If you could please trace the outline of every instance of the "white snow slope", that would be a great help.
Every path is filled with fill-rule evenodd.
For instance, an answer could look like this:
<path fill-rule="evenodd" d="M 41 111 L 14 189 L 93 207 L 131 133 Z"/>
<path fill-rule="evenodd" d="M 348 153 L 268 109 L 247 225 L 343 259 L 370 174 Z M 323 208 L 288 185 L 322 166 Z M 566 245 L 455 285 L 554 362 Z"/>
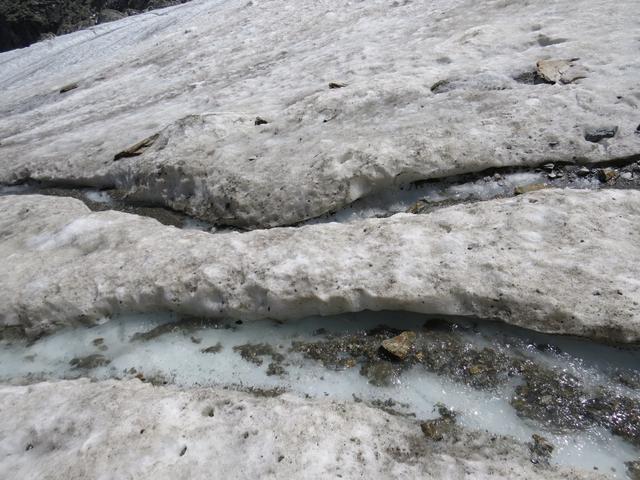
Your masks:
<path fill-rule="evenodd" d="M 596 162 L 632 156 L 640 153 L 640 136 L 634 133 L 638 122 L 640 59 L 638 52 L 637 1 L 575 0 L 510 0 L 360 1 L 314 0 L 206 0 L 132 17 L 0 55 L 0 183 L 39 179 L 56 183 L 120 188 L 133 198 L 168 206 L 214 222 L 250 227 L 290 224 L 326 213 L 391 184 L 507 165 L 533 165 L 548 161 Z M 534 70 L 538 59 L 578 59 L 565 77 L 574 83 L 526 85 L 513 78 Z M 157 132 L 162 136 L 141 156 L 113 161 L 116 153 Z M 618 127 L 615 137 L 595 143 L 584 140 L 587 129 L 601 127 Z M 77 88 L 60 95 L 60 87 L 76 81 Z M 329 82 L 346 82 L 345 88 L 328 89 Z M 258 115 L 270 123 L 253 125 Z"/>

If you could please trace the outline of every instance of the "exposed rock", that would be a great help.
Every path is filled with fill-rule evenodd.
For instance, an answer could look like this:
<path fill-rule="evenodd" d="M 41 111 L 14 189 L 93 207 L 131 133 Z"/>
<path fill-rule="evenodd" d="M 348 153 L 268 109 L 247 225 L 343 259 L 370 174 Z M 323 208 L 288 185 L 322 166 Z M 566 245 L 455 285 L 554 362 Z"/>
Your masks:
<path fill-rule="evenodd" d="M 59 91 L 60 94 L 68 92 L 77 88 L 78 88 L 79 85 L 76 83 L 71 83 L 62 87 Z"/>
<path fill-rule="evenodd" d="M 152 146 L 159 136 L 159 134 L 155 134 L 151 136 L 116 154 L 113 160 L 116 161 L 124 158 L 135 157 L 143 154 L 148 148 Z"/>
<path fill-rule="evenodd" d="M 631 480 L 640 480 L 640 460 L 635 460 L 637 461 L 631 461 L 626 463 L 627 469 L 627 474 Z"/>
<path fill-rule="evenodd" d="M 601 140 L 609 138 L 613 138 L 616 134 L 618 130 L 618 126 L 609 126 L 611 127 L 590 128 L 585 130 L 585 140 L 594 143 L 600 142 Z"/>
<path fill-rule="evenodd" d="M 275 376 L 273 375 L 281 376 L 286 374 L 287 373 L 284 367 L 280 364 L 275 362 L 271 362 L 268 366 L 266 372 L 267 376 Z"/>
<path fill-rule="evenodd" d="M 254 124 L 257 126 L 262 125 L 270 123 L 269 122 L 261 117 L 256 117 Z"/>
<path fill-rule="evenodd" d="M 533 419 L 553 429 L 581 430 L 593 425 L 605 427 L 613 433 L 636 445 L 640 445 L 640 401 L 603 389 L 595 390 L 587 388 L 573 376 L 564 372 L 555 372 L 545 368 L 526 362 L 521 366 L 525 383 L 516 387 L 515 395 L 511 403 L 519 415 Z"/>
<path fill-rule="evenodd" d="M 361 370 L 361 374 L 367 377 L 370 384 L 377 386 L 388 386 L 392 384 L 397 377 L 398 368 L 390 362 L 380 360 L 382 361 L 374 361 L 364 365 Z"/>
<path fill-rule="evenodd" d="M 543 189 L 547 187 L 547 185 L 543 183 L 533 183 L 535 184 L 530 184 L 518 186 L 514 188 L 514 194 L 519 195 L 536 191 Z"/>
<path fill-rule="evenodd" d="M 68 363 L 75 368 L 88 370 L 107 365 L 110 363 L 110 360 L 100 354 L 94 354 L 79 358 L 74 358 Z"/>
<path fill-rule="evenodd" d="M 601 181 L 605 183 L 609 183 L 613 182 L 618 178 L 619 174 L 619 173 L 616 169 L 610 168 L 603 168 L 605 169 L 600 169 L 598 172 L 598 176 Z"/>
<path fill-rule="evenodd" d="M 566 84 L 571 83 L 586 76 L 585 71 L 577 66 L 577 58 L 572 59 L 561 59 L 539 60 L 536 64 L 536 68 L 538 75 L 549 82 Z"/>
<path fill-rule="evenodd" d="M 539 463 L 543 463 L 547 464 L 552 454 L 554 447 L 546 438 L 537 434 L 532 434 L 532 443 L 530 444 L 530 448 L 532 455 L 531 461 L 536 464 Z"/>
<path fill-rule="evenodd" d="M 222 349 L 222 345 L 219 341 L 218 343 L 212 346 L 210 346 L 206 348 L 201 349 L 201 353 L 214 354 L 219 353 Z"/>
<path fill-rule="evenodd" d="M 382 348 L 391 355 L 401 360 L 405 359 L 410 352 L 416 339 L 416 332 L 406 331 L 399 335 L 389 339 L 384 340 L 382 343 Z"/>
<path fill-rule="evenodd" d="M 31 336 L 64 325 L 90 322 L 121 311 L 156 311 L 163 309 L 194 315 L 285 319 L 363 310 L 402 309 L 410 311 L 497 319 L 541 331 L 582 335 L 609 341 L 631 342 L 640 340 L 640 241 L 640 192 L 631 190 L 569 191 L 546 189 L 527 195 L 445 208 L 423 215 L 398 214 L 392 217 L 345 224 L 329 224 L 218 235 L 166 227 L 153 220 L 117 212 L 90 212 L 82 202 L 67 198 L 24 195 L 0 198 L 0 258 L 11 258 L 0 278 L 0 325 L 22 325 Z M 527 263 L 526 275 L 522 275 L 523 258 Z M 581 289 L 572 288 L 580 277 Z M 599 296 L 584 294 L 599 291 Z"/>
<path fill-rule="evenodd" d="M 336 82 L 330 82 L 328 86 L 329 86 L 329 89 L 334 89 L 343 88 L 347 86 L 347 84 L 346 83 Z"/>
<path fill-rule="evenodd" d="M 243 345 L 234 346 L 233 351 L 239 353 L 243 359 L 256 365 L 262 365 L 263 361 L 261 357 L 270 356 L 275 363 L 279 363 L 283 361 L 284 357 L 281 353 L 277 352 L 272 345 L 266 343 L 252 344 L 248 343 Z"/>
<path fill-rule="evenodd" d="M 439 81 L 433 84 L 430 88 L 431 92 L 432 92 L 436 94 L 443 93 L 448 91 L 451 90 L 450 84 L 450 80 L 439 80 Z"/>
<path fill-rule="evenodd" d="M 421 429 L 425 437 L 429 439 L 437 442 L 445 440 L 452 439 L 457 432 L 456 420 L 456 416 L 454 412 L 441 405 L 439 408 L 439 418 L 425 421 L 420 424 Z"/>

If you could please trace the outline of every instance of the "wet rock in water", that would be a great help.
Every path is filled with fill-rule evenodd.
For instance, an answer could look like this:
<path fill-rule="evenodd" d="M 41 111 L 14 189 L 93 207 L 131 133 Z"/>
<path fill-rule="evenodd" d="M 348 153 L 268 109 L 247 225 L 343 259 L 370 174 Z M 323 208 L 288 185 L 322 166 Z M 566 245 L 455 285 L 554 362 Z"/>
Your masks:
<path fill-rule="evenodd" d="M 72 84 L 68 84 L 60 88 L 59 93 L 62 94 L 78 88 L 79 85 L 76 83 L 70 83 Z"/>
<path fill-rule="evenodd" d="M 589 423 L 585 417 L 584 405 L 588 398 L 582 387 L 581 383 L 574 377 L 567 373 L 562 372 L 557 374 L 550 370 L 526 361 L 523 366 L 523 376 L 525 383 L 516 387 L 515 394 L 510 402 L 520 416 L 533 419 L 551 428 L 566 429 L 584 429 Z"/>
<path fill-rule="evenodd" d="M 144 342 L 152 340 L 166 334 L 179 332 L 185 334 L 198 330 L 212 326 L 217 326 L 216 322 L 212 320 L 196 318 L 187 318 L 172 322 L 162 324 L 145 332 L 138 332 L 133 335 L 130 340 L 132 342 Z"/>
<path fill-rule="evenodd" d="M 370 363 L 366 363 L 361 369 L 360 373 L 368 378 L 369 383 L 375 386 L 387 386 L 391 385 L 398 374 L 398 367 L 392 363 L 387 361 L 382 360 L 380 361 L 375 361 Z"/>
<path fill-rule="evenodd" d="M 362 332 L 354 334 L 349 333 L 330 336 L 325 340 L 314 342 L 293 342 L 291 350 L 302 354 L 307 358 L 321 362 L 326 368 L 337 370 L 354 367 L 358 362 L 367 363 L 382 360 L 380 353 L 380 345 L 383 341 L 401 333 L 402 331 L 383 326 L 379 326 L 366 332 Z"/>
<path fill-rule="evenodd" d="M 585 406 L 588 416 L 594 423 L 609 429 L 612 433 L 621 437 L 636 446 L 640 446 L 640 401 L 610 392 L 603 390 L 594 397 L 589 399 Z"/>
<path fill-rule="evenodd" d="M 456 430 L 456 413 L 441 404 L 438 404 L 437 406 L 440 417 L 436 419 L 429 420 L 421 422 L 420 426 L 424 436 L 434 441 L 440 441 L 452 438 L 455 436 Z"/>
<path fill-rule="evenodd" d="M 159 137 L 159 134 L 155 134 L 150 136 L 126 149 L 116 154 L 113 159 L 115 161 L 125 158 L 135 157 L 143 154 L 148 148 L 152 146 Z"/>
<path fill-rule="evenodd" d="M 613 183 L 617 179 L 619 175 L 618 171 L 612 168 L 605 168 L 598 171 L 598 177 L 601 182 L 606 183 Z"/>
<path fill-rule="evenodd" d="M 77 357 L 72 359 L 69 363 L 73 368 L 78 369 L 84 369 L 88 370 L 107 365 L 110 363 L 110 360 L 100 354 L 94 354 L 84 357 Z"/>
<path fill-rule="evenodd" d="M 640 460 L 635 460 L 637 461 L 630 461 L 625 463 L 625 464 L 627 468 L 627 473 L 628 477 L 632 480 L 640 480 Z"/>
<path fill-rule="evenodd" d="M 623 371 L 617 373 L 614 377 L 617 382 L 629 388 L 634 389 L 640 389 L 640 372 L 634 371 Z"/>
<path fill-rule="evenodd" d="M 200 344 L 202 342 L 202 338 L 194 336 L 190 336 L 190 339 L 192 343 L 196 344 Z"/>
<path fill-rule="evenodd" d="M 270 356 L 274 362 L 279 363 L 284 360 L 284 356 L 280 353 L 276 351 L 272 345 L 265 343 L 254 344 L 248 343 L 243 345 L 234 346 L 233 351 L 239 353 L 243 359 L 258 366 L 263 364 L 263 360 L 261 357 Z"/>
<path fill-rule="evenodd" d="M 480 350 L 474 348 L 458 339 L 450 332 L 433 332 L 422 347 L 421 356 L 417 358 L 426 369 L 437 374 L 453 378 L 475 388 L 493 388 L 505 382 L 513 370 L 510 360 L 507 356 L 491 348 L 487 347 Z"/>
<path fill-rule="evenodd" d="M 97 346 L 103 345 L 104 343 L 104 338 L 100 337 L 97 337 L 99 338 L 95 338 L 92 342 L 92 345 Z"/>
<path fill-rule="evenodd" d="M 206 348 L 200 349 L 201 353 L 211 354 L 215 354 L 218 353 L 222 350 L 222 345 L 219 341 L 218 343 L 212 346 L 210 346 Z"/>
<path fill-rule="evenodd" d="M 595 391 L 589 391 L 573 376 L 565 372 L 555 372 L 526 360 L 522 366 L 522 372 L 525 383 L 516 387 L 515 394 L 511 402 L 518 415 L 535 420 L 551 429 L 564 430 L 581 430 L 593 425 L 603 426 L 615 434 L 636 445 L 640 445 L 640 401 L 602 389 Z"/>
<path fill-rule="evenodd" d="M 554 446 L 544 437 L 537 434 L 532 434 L 532 441 L 529 445 L 530 450 L 532 455 L 530 460 L 534 463 L 542 463 L 547 464 L 554 450 Z"/>
<path fill-rule="evenodd" d="M 618 130 L 618 126 L 604 126 L 606 127 L 592 128 L 586 128 L 584 135 L 585 140 L 590 142 L 597 143 L 604 139 L 613 138 L 616 134 Z"/>
<path fill-rule="evenodd" d="M 268 365 L 266 373 L 269 376 L 274 376 L 276 375 L 281 376 L 286 374 L 287 373 L 283 366 L 281 364 L 274 362 L 273 362 Z"/>
<path fill-rule="evenodd" d="M 415 332 L 409 331 L 405 331 L 399 335 L 383 341 L 382 344 L 382 348 L 391 355 L 401 360 L 405 359 L 412 349 L 416 338 Z"/>
<path fill-rule="evenodd" d="M 330 82 L 328 86 L 329 86 L 330 89 L 337 89 L 346 87 L 348 84 L 340 82 Z"/>
<path fill-rule="evenodd" d="M 269 122 L 261 117 L 257 116 L 254 122 L 254 125 L 258 126 L 268 124 Z"/>
<path fill-rule="evenodd" d="M 536 64 L 536 70 L 539 76 L 548 82 L 565 84 L 573 82 L 586 76 L 586 72 L 578 67 L 577 62 L 577 58 L 571 59 L 557 59 L 539 60 Z"/>
<path fill-rule="evenodd" d="M 516 195 L 520 195 L 540 190 L 546 188 L 546 184 L 542 183 L 533 183 L 535 184 L 522 185 L 516 186 L 514 189 L 514 194 Z"/>
<path fill-rule="evenodd" d="M 575 172 L 576 174 L 577 175 L 583 177 L 588 176 L 591 172 L 591 170 L 589 168 L 585 167 L 581 167 Z"/>

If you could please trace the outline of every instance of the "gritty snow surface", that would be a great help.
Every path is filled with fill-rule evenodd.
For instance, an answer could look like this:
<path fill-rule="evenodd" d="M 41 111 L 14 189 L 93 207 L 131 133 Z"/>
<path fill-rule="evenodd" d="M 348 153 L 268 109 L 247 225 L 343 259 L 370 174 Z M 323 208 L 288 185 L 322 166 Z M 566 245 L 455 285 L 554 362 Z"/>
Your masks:
<path fill-rule="evenodd" d="M 91 212 L 77 199 L 34 195 L 0 197 L 1 256 L 7 260 L 0 267 L 0 325 L 19 326 L 34 335 L 63 325 L 94 322 L 118 312 L 143 312 L 163 309 L 187 314 L 248 319 L 265 318 L 288 319 L 365 310 L 398 310 L 497 319 L 543 332 L 582 335 L 613 342 L 637 342 L 640 338 L 640 193 L 633 190 L 577 191 L 547 190 L 513 198 L 458 205 L 422 215 L 399 214 L 391 217 L 343 224 L 335 223 L 237 233 L 216 234 L 168 227 L 154 220 L 119 212 Z"/>
<path fill-rule="evenodd" d="M 372 1 L 206 0 L 107 24 L 0 56 L 0 183 L 40 180 L 60 185 L 118 188 L 132 200 L 167 206 L 211 222 L 248 227 L 292 224 L 324 214 L 394 184 L 512 165 L 537 165 L 547 161 L 598 162 L 638 155 L 640 138 L 635 132 L 638 122 L 640 64 L 637 35 L 636 0 L 522 1 L 500 0 Z M 555 84 L 540 82 L 534 72 L 539 61 Z M 601 138 L 591 132 L 602 130 L 613 134 Z"/>
<path fill-rule="evenodd" d="M 640 46 L 637 0 L 195 0 L 182 5 L 122 19 L 0 54 L 0 369 L 0 479 L 400 478 L 541 479 L 640 478 L 639 433 L 637 346 L 640 342 Z M 625 374 L 605 377 L 572 368 L 554 342 L 504 346 L 505 391 L 520 392 L 518 398 L 445 386 L 496 367 L 502 355 L 476 344 L 444 359 L 444 371 L 417 372 L 411 365 L 429 367 L 430 353 L 463 344 L 419 328 L 380 340 L 412 357 L 411 364 L 364 336 L 370 349 L 345 359 L 347 372 L 322 372 L 301 351 L 289 352 L 301 375 L 285 382 L 284 364 L 270 364 L 266 372 L 241 363 L 222 341 L 240 325 L 275 323 L 276 327 L 239 331 L 250 342 L 272 334 L 271 347 L 282 349 L 355 311 L 396 318 L 387 311 L 446 316 L 491 330 L 494 320 L 540 332 L 586 337 L 615 346 L 587 347 L 589 359 L 624 343 Z M 165 334 L 163 316 L 229 326 L 229 332 L 207 331 L 199 339 L 169 334 L 142 347 L 127 335 L 135 318 L 148 318 Z M 378 392 L 374 373 L 404 365 L 411 390 L 403 412 L 354 394 Z M 154 367 L 175 377 L 173 384 L 153 387 L 138 369 Z M 546 434 L 558 448 L 533 435 L 540 417 L 552 422 Z M 305 318 L 315 325 L 309 334 L 280 324 Z M 401 343 L 413 335 L 423 350 Z M 246 385 L 228 379 L 246 371 Z M 457 418 L 441 402 L 462 410 Z M 570 434 L 560 430 L 579 417 Z M 210 356 L 229 360 L 212 367 Z M 202 338 L 219 343 L 197 347 Z"/>
<path fill-rule="evenodd" d="M 426 478 L 521 479 L 534 480 L 607 478 L 594 473 L 548 466 L 537 467 L 531 461 L 528 447 L 512 438 L 461 429 L 455 442 L 426 442 L 415 418 L 390 414 L 362 403 L 312 400 L 289 395 L 273 396 L 204 388 L 179 390 L 173 387 L 154 387 L 136 380 L 92 382 L 77 380 L 22 386 L 0 385 L 0 477 L 19 479 L 29 478 L 70 480 L 94 478 L 177 479 L 229 478 L 320 479 L 329 478 Z"/>

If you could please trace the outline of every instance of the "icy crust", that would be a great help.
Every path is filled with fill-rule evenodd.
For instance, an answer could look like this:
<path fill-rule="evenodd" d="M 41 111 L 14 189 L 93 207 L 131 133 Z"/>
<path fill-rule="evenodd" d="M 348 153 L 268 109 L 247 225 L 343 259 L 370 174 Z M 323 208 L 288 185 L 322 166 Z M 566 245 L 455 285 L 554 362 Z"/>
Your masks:
<path fill-rule="evenodd" d="M 0 325 L 21 325 L 33 335 L 62 325 L 97 321 L 118 312 L 144 312 L 165 310 L 194 315 L 286 319 L 369 310 L 398 310 L 496 319 L 542 332 L 575 334 L 615 342 L 639 342 L 640 334 L 640 191 L 579 191 L 545 190 L 517 197 L 449 207 L 423 215 L 400 214 L 384 219 L 373 219 L 347 224 L 327 224 L 236 233 L 212 234 L 166 227 L 154 220 L 118 212 L 91 212 L 78 199 L 32 195 L 0 197 L 0 270 Z"/>
<path fill-rule="evenodd" d="M 392 184 L 510 165 L 533 165 L 548 161 L 599 162 L 640 154 L 640 136 L 635 133 L 638 122 L 640 60 L 637 54 L 635 0 L 608 2 L 596 0 L 530 2 L 454 0 L 426 2 L 279 0 L 266 2 L 228 1 L 200 1 L 95 27 L 0 56 L 0 182 L 13 183 L 33 178 L 61 184 L 120 188 L 133 198 L 168 206 L 209 221 L 246 227 L 292 224 L 336 209 Z M 535 84 L 530 79 L 538 60 L 578 59 L 572 62 L 571 83 Z M 139 156 L 114 160 L 118 153 L 159 132 L 158 140 Z M 611 128 L 615 136 L 595 142 L 585 140 L 588 129 Z M 58 93 L 73 81 L 78 88 Z M 329 89 L 331 81 L 345 86 Z M 269 123 L 256 125 L 257 116 Z"/>
<path fill-rule="evenodd" d="M 171 387 L 154 387 L 136 380 L 95 382 L 77 380 L 37 384 L 27 387 L 0 385 L 0 477 L 7 479 L 37 478 L 44 479 L 126 478 L 146 479 L 255 478 L 323 478 L 339 476 L 343 478 L 392 478 L 556 479 L 583 479 L 608 478 L 592 472 L 533 465 L 528 447 L 511 438 L 464 430 L 460 433 L 458 442 L 434 442 L 424 438 L 415 419 L 393 415 L 360 403 L 303 399 L 287 394 L 271 398 L 226 390 L 204 388 L 181 390 Z"/>

